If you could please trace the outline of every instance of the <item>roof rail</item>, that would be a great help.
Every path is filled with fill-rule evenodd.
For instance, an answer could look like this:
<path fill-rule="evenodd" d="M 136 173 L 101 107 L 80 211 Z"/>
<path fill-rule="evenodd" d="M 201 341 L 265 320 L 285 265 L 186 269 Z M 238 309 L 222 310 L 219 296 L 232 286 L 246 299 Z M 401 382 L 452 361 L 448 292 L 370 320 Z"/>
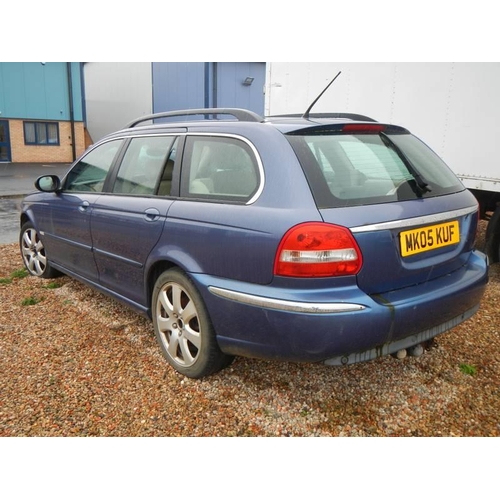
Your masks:
<path fill-rule="evenodd" d="M 350 113 L 312 113 L 308 115 L 308 119 L 315 118 L 345 118 L 353 120 L 362 121 L 366 121 L 375 122 L 377 121 L 367 116 L 358 114 Z M 300 118 L 304 115 L 299 113 L 297 114 L 289 114 L 277 115 L 271 116 L 276 118 L 281 117 Z"/>
<path fill-rule="evenodd" d="M 155 113 L 138 118 L 129 123 L 125 128 L 132 128 L 143 122 L 161 118 L 175 117 L 195 115 L 230 115 L 234 117 L 239 121 L 254 122 L 262 122 L 263 118 L 259 115 L 249 110 L 236 108 L 201 108 L 197 109 L 192 109 Z"/>

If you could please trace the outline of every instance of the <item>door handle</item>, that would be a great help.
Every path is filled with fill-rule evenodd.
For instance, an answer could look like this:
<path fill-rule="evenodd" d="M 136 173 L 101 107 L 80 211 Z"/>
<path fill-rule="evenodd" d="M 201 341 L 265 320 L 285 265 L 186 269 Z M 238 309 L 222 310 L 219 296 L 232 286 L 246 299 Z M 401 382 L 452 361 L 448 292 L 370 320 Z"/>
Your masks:
<path fill-rule="evenodd" d="M 87 201 L 83 201 L 79 207 L 78 208 L 79 211 L 82 212 L 86 212 L 90 205 L 91 204 Z"/>
<path fill-rule="evenodd" d="M 150 208 L 145 210 L 144 215 L 145 213 L 144 217 L 146 221 L 151 222 L 158 220 L 160 217 L 160 213 L 157 209 L 153 208 Z"/>

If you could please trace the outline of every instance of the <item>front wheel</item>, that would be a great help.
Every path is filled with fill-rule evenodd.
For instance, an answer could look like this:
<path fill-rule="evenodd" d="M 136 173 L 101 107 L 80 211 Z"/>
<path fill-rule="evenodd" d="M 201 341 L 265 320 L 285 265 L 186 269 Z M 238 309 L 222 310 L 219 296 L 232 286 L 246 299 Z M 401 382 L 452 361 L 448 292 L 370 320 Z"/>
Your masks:
<path fill-rule="evenodd" d="M 20 249 L 24 264 L 26 268 L 31 275 L 43 278 L 53 278 L 59 276 L 61 273 L 52 268 L 49 261 L 48 261 L 44 245 L 38 233 L 31 222 L 27 222 L 21 227 L 20 240 Z"/>
<path fill-rule="evenodd" d="M 222 353 L 216 341 L 214 330 L 202 299 L 191 280 L 179 269 L 175 268 L 162 273 L 158 279 L 153 290 L 152 305 L 153 322 L 156 338 L 166 359 L 178 372 L 191 378 L 201 378 L 221 370 L 232 362 L 233 357 Z"/>

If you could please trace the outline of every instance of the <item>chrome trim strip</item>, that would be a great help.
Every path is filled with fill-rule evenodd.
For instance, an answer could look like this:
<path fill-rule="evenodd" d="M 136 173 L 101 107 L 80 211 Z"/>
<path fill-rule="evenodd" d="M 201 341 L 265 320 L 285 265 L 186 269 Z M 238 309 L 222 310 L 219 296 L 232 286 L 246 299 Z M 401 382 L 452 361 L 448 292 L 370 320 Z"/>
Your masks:
<path fill-rule="evenodd" d="M 436 214 L 387 222 L 354 227 L 350 228 L 351 232 L 354 233 L 368 232 L 385 230 L 398 229 L 414 226 L 431 224 L 468 215 L 477 211 L 478 210 L 478 206 L 472 206 L 463 209 L 444 212 Z"/>
<path fill-rule="evenodd" d="M 367 307 L 359 304 L 341 303 L 312 303 L 291 301 L 258 296 L 234 291 L 212 286 L 208 286 L 210 292 L 217 296 L 238 302 L 243 304 L 260 307 L 273 310 L 314 314 L 324 314 L 360 311 Z"/>

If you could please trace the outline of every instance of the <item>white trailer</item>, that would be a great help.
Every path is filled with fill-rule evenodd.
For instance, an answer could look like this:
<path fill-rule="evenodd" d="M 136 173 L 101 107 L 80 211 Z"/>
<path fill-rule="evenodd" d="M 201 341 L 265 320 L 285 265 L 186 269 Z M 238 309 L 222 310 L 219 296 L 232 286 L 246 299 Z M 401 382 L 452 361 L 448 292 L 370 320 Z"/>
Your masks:
<path fill-rule="evenodd" d="M 492 262 L 500 261 L 500 118 L 500 63 L 290 63 L 275 62 L 267 64 L 265 115 L 303 113 L 338 72 L 343 72 L 315 105 L 312 112 L 341 112 L 362 114 L 381 122 L 401 125 L 419 137 L 443 159 L 478 199 L 482 217 L 488 220 L 486 250 Z"/>

